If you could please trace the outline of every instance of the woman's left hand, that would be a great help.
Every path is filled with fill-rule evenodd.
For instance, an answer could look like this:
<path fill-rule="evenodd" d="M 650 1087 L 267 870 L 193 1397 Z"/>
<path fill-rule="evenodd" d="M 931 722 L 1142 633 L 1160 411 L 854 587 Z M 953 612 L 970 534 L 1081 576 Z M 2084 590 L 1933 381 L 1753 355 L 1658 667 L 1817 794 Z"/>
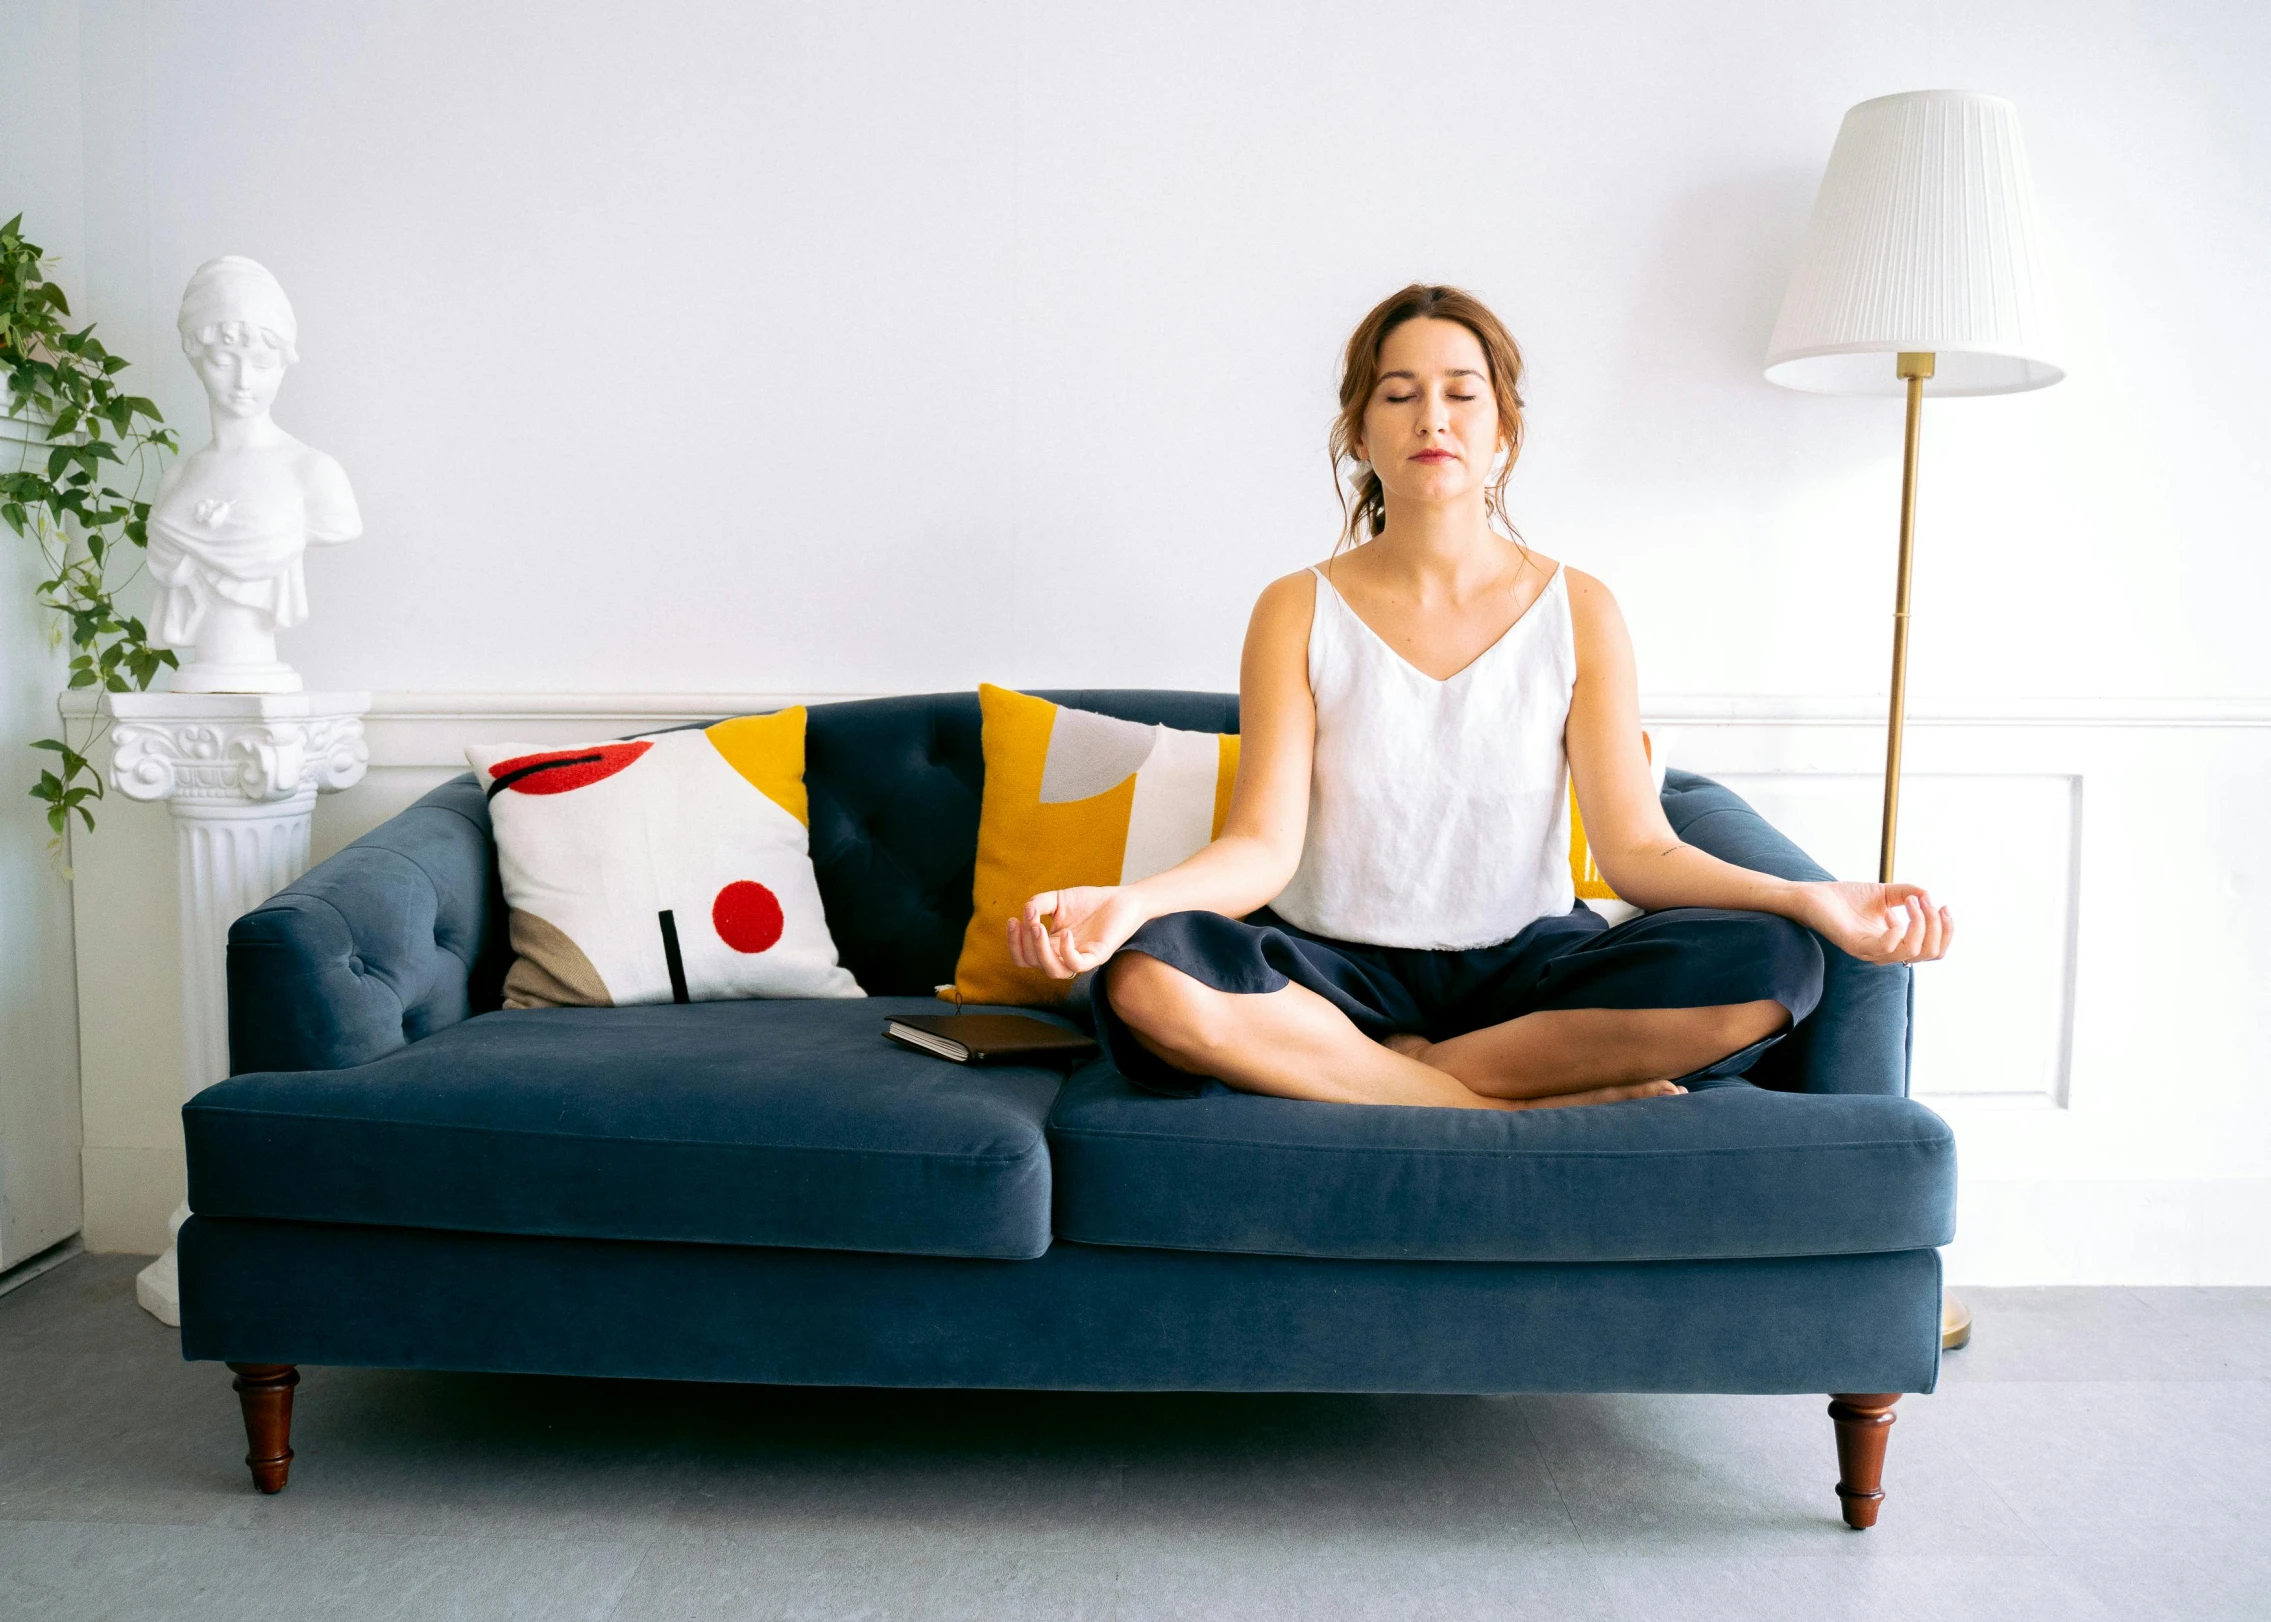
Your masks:
<path fill-rule="evenodd" d="M 1800 884 L 1795 918 L 1853 957 L 1869 963 L 1911 963 L 1942 958 L 1954 939 L 1954 925 L 1949 909 L 1934 905 L 1926 891 L 1918 885 L 1836 881 Z"/>

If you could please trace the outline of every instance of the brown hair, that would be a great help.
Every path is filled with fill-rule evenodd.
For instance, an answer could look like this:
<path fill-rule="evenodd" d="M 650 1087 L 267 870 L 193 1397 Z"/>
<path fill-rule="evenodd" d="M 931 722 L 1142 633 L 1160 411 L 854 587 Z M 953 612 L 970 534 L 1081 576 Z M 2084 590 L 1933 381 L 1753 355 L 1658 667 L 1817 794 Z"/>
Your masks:
<path fill-rule="evenodd" d="M 1486 492 L 1486 509 L 1518 544 L 1520 540 L 1505 512 L 1504 491 L 1523 444 L 1524 423 L 1519 385 L 1524 367 L 1519 348 L 1503 324 L 1480 300 L 1459 288 L 1413 283 L 1382 301 L 1361 322 L 1347 343 L 1339 393 L 1340 409 L 1329 434 L 1328 449 L 1345 523 L 1335 552 L 1379 535 L 1387 522 L 1384 489 L 1377 472 L 1355 454 L 1365 412 L 1378 380 L 1381 350 L 1391 332 L 1417 318 L 1447 320 L 1463 325 L 1476 337 L 1485 354 L 1498 410 L 1501 439 L 1507 454 Z M 1344 462 L 1354 470 L 1352 478 L 1343 475 Z"/>

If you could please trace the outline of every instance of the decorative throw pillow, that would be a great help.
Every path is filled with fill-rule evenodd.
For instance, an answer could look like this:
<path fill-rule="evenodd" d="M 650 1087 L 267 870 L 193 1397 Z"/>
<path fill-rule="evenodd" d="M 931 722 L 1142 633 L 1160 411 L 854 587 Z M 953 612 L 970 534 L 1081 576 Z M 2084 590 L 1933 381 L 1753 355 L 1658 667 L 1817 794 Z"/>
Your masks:
<path fill-rule="evenodd" d="M 509 745 L 469 747 L 466 755 L 486 786 L 516 960 L 505 981 L 506 1007 L 596 1006 L 751 997 L 858 997 L 864 994 L 836 957 L 810 859 L 804 769 L 805 710 L 797 707 L 694 729 L 568 748 Z"/>
<path fill-rule="evenodd" d="M 1614 925 L 1637 915 L 1642 910 L 1622 900 L 1608 883 L 1594 860 L 1584 828 L 1572 777 L 1568 785 L 1571 831 L 1570 864 L 1577 897 Z M 1655 760 L 1651 736 L 1642 732 L 1643 751 L 1650 763 L 1654 788 L 1660 797 L 1665 783 L 1666 765 Z"/>
<path fill-rule="evenodd" d="M 1054 888 L 1129 883 L 1175 866 L 1210 843 L 1224 825 L 1237 769 L 1239 737 L 1146 725 L 1070 708 L 992 685 L 980 685 L 985 772 L 971 918 L 956 972 L 956 991 L 964 1001 L 1037 1006 L 1062 1000 L 1070 984 L 1015 965 L 1007 948 L 1007 923 L 1034 894 Z"/>

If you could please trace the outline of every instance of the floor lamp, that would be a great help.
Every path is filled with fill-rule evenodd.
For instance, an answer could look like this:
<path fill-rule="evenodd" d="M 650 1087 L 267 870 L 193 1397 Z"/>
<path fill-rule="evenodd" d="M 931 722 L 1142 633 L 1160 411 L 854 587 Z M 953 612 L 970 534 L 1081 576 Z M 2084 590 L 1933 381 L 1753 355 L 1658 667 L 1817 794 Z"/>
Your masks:
<path fill-rule="evenodd" d="M 1833 148 L 1766 357 L 1765 377 L 1778 385 L 1819 393 L 1906 396 L 1906 414 L 1879 881 L 1893 879 L 1900 782 L 1919 439 L 1923 396 L 1987 395 L 2039 389 L 2063 378 L 2031 179 L 2015 109 L 2003 99 L 1966 91 L 1918 91 L 1868 100 L 1847 112 Z M 1970 1314 L 1953 1295 L 1943 1295 L 1943 1348 L 1961 1346 L 1970 1336 Z"/>

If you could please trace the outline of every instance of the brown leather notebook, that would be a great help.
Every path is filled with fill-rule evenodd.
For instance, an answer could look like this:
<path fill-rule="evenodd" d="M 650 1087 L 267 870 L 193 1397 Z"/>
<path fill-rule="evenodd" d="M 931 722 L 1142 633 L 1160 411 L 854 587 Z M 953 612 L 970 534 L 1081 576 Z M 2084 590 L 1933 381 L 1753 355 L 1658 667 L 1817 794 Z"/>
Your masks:
<path fill-rule="evenodd" d="M 1012 1063 L 1071 1065 L 1095 1056 L 1101 1051 L 1093 1040 L 1047 1021 L 1016 1014 L 960 1013 L 942 1016 L 914 1015 L 889 1017 L 883 1033 L 887 1038 L 952 1061 L 975 1064 Z"/>

